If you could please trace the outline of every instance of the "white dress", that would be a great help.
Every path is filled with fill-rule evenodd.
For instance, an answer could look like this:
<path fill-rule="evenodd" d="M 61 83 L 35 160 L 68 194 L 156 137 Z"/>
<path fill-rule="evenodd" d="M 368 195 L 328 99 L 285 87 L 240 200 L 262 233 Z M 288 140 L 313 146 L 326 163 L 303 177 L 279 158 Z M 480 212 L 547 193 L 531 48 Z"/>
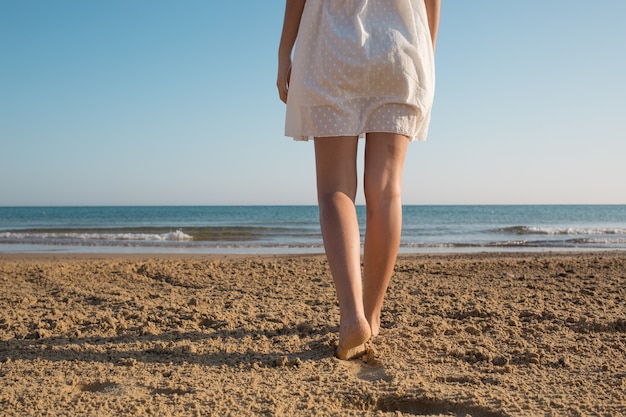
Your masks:
<path fill-rule="evenodd" d="M 307 140 L 314 137 L 347 136 L 362 136 L 369 132 L 386 132 L 406 135 L 412 140 L 424 140 L 427 134 L 434 92 L 434 57 L 424 0 L 307 0 L 302 15 L 293 62 L 287 102 L 285 135 L 298 140 Z"/>

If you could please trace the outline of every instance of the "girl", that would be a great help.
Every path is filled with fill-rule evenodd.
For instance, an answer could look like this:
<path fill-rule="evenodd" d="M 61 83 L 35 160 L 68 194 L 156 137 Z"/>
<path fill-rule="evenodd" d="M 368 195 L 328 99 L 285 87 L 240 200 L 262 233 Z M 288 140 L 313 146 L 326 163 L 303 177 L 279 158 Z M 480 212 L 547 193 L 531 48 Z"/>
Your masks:
<path fill-rule="evenodd" d="M 287 104 L 285 134 L 297 140 L 314 139 L 318 197 L 321 227 L 325 249 L 338 298 L 340 313 L 339 339 L 336 354 L 339 359 L 355 358 L 365 353 L 365 342 L 379 333 L 382 303 L 395 265 L 400 242 L 402 219 L 401 193 L 403 164 L 409 141 L 426 139 L 434 91 L 434 52 L 439 20 L 440 0 L 287 0 L 280 46 L 277 83 L 280 99 Z M 363 277 L 361 271 L 360 233 L 354 204 L 357 186 L 356 156 L 359 137 L 365 137 L 364 189 L 367 216 L 363 260 Z M 297 44 L 292 63 L 292 51 L 297 39 Z"/>

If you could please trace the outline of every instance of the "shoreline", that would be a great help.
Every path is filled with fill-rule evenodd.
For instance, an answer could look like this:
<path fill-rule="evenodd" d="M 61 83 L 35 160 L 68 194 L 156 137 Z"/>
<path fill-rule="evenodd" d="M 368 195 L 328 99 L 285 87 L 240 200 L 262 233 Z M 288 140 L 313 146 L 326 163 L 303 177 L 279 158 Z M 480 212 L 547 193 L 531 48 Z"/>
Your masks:
<path fill-rule="evenodd" d="M 308 253 L 180 253 L 156 252 L 116 253 L 109 252 L 0 252 L 0 262 L 30 261 L 35 262 L 58 261 L 56 262 L 91 260 L 113 260 L 118 259 L 136 261 L 149 259 L 182 260 L 258 260 L 266 259 L 271 260 L 284 260 L 292 258 L 298 259 L 305 258 L 326 258 L 325 252 L 321 251 Z M 570 249 L 556 250 L 544 250 L 508 251 L 442 252 L 407 253 L 399 252 L 397 261 L 440 258 L 445 259 L 460 259 L 479 258 L 483 259 L 500 258 L 543 257 L 599 256 L 608 255 L 626 256 L 626 250 L 616 249 L 588 249 L 574 250 Z"/>
<path fill-rule="evenodd" d="M 367 343 L 367 356 L 348 362 L 334 358 L 339 319 L 333 284 L 324 255 L 50 254 L 0 254 L 0 384 L 0 402 L 6 416 L 30 415 L 171 416 L 204 415 L 349 416 L 410 414 L 427 416 L 466 415 L 495 417 L 548 415 L 593 416 L 626 414 L 626 251 L 602 252 L 400 254 L 383 310 L 381 335 Z"/>

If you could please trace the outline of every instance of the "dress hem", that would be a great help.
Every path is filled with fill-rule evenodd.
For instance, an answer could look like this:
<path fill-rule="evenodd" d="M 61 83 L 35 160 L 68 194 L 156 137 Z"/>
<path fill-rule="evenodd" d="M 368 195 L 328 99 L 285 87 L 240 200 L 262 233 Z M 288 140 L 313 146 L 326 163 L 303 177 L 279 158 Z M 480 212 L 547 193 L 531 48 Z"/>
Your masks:
<path fill-rule="evenodd" d="M 314 139 L 316 137 L 320 138 L 323 137 L 354 137 L 356 136 L 360 139 L 365 139 L 366 133 L 389 133 L 401 135 L 406 136 L 410 142 L 424 142 L 427 140 L 426 137 L 420 137 L 412 135 L 408 135 L 404 133 L 396 132 L 365 132 L 358 134 L 352 134 L 330 135 L 318 135 L 320 136 L 312 135 L 299 135 L 285 134 L 285 138 L 290 138 L 298 142 L 307 142 Z"/>

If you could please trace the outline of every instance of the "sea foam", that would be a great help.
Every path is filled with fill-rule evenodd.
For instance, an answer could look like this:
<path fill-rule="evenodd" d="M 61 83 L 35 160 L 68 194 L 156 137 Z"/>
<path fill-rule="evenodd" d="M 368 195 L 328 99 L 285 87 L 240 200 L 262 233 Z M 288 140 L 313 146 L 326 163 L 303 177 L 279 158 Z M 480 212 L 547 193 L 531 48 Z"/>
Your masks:
<path fill-rule="evenodd" d="M 102 241 L 131 241 L 154 242 L 164 242 L 171 241 L 180 242 L 193 240 L 193 237 L 185 233 L 181 229 L 163 233 L 142 233 L 124 232 L 118 233 L 106 232 L 102 233 L 90 232 L 6 232 L 0 232 L 0 239 L 14 241 L 30 241 L 34 240 L 38 241 L 55 240 Z"/>
<path fill-rule="evenodd" d="M 501 228 L 494 230 L 499 233 L 505 233 L 519 235 L 608 235 L 621 235 L 626 234 L 626 228 L 594 228 L 558 227 L 549 227 L 527 226 L 515 226 L 511 227 Z"/>

